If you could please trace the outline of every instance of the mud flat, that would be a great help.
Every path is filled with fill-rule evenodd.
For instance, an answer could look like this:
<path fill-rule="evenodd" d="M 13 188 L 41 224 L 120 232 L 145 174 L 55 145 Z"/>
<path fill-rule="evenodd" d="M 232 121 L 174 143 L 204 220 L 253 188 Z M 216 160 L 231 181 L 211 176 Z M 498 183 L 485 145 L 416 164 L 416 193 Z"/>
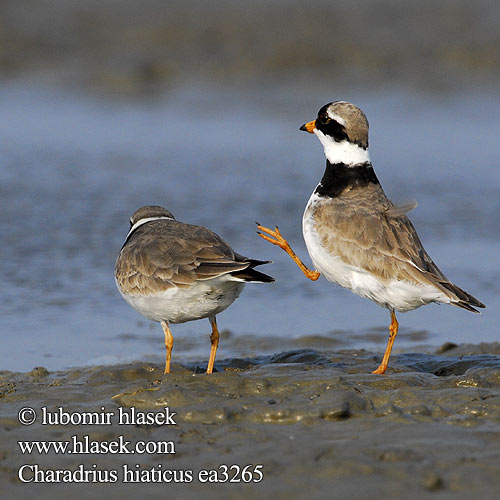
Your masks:
<path fill-rule="evenodd" d="M 210 376 L 201 373 L 201 366 L 173 364 L 173 373 L 164 377 L 159 366 L 137 362 L 129 365 L 101 366 L 50 373 L 42 367 L 27 373 L 0 372 L 0 478 L 3 498 L 86 498 L 98 495 L 108 498 L 152 497 L 187 498 L 388 498 L 494 498 L 500 490 L 500 344 L 459 345 L 447 344 L 433 354 L 409 353 L 394 356 L 387 376 L 370 375 L 380 358 L 368 351 L 321 351 L 302 349 L 259 358 L 222 360 L 216 364 L 218 372 Z M 64 453 L 21 450 L 22 443 L 42 440 L 70 444 Z M 36 420 L 32 425 L 22 425 L 19 418 Z"/>
<path fill-rule="evenodd" d="M 458 0 L 442 2 L 438 9 L 433 1 L 427 0 L 403 5 L 396 0 L 350 2 L 346 1 L 331 2 L 324 0 L 305 5 L 300 0 L 243 2 L 226 0 L 208 4 L 190 0 L 164 2 L 157 0 L 141 3 L 131 0 L 39 0 L 28 5 L 15 0 L 4 0 L 0 5 L 0 68 L 7 77 L 30 75 L 60 84 L 110 90 L 124 94 L 150 92 L 157 86 L 180 84 L 188 78 L 206 79 L 215 84 L 235 78 L 239 81 L 250 82 L 261 79 L 267 89 L 271 78 L 303 78 L 308 85 L 319 79 L 340 85 L 339 80 L 359 84 L 365 80 L 371 88 L 396 82 L 427 89 L 460 88 L 460 82 L 470 80 L 476 83 L 488 80 L 496 89 L 499 81 L 498 4 L 487 0 Z"/>

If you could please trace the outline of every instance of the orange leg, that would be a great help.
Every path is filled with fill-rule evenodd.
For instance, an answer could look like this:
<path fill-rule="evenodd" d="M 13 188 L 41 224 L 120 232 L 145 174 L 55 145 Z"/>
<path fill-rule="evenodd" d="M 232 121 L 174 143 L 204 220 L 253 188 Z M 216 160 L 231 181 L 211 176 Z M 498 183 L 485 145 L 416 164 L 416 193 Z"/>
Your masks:
<path fill-rule="evenodd" d="M 214 317 L 209 319 L 212 327 L 212 333 L 210 337 L 211 342 L 211 346 L 210 355 L 209 359 L 206 374 L 211 374 L 212 373 L 219 341 L 219 333 L 217 327 L 216 319 L 214 315 Z"/>
<path fill-rule="evenodd" d="M 164 332 L 165 338 L 166 356 L 166 360 L 165 365 L 164 374 L 170 373 L 171 354 L 173 346 L 174 340 L 168 324 L 166 321 L 161 321 L 161 325 Z"/>
<path fill-rule="evenodd" d="M 281 234 L 277 226 L 276 226 L 274 231 L 258 224 L 258 229 L 266 234 L 257 233 L 260 237 L 273 244 L 278 246 L 288 253 L 288 254 L 300 268 L 306 277 L 314 281 L 318 279 L 320 275 L 319 272 L 310 270 L 299 258 L 294 252 L 291 248 L 289 244 L 286 240 Z"/>
<path fill-rule="evenodd" d="M 382 361 L 377 369 L 371 373 L 378 374 L 384 374 L 387 370 L 389 359 L 396 336 L 398 332 L 398 324 L 395 313 L 394 311 L 391 311 L 391 323 L 389 327 L 390 333 L 389 339 L 387 345 Z"/>

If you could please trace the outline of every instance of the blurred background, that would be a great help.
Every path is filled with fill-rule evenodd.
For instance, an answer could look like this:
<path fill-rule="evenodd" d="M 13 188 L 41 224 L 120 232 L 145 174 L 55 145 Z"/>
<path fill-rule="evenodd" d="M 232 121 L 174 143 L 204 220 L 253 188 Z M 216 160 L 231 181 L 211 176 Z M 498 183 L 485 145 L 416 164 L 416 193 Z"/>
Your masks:
<path fill-rule="evenodd" d="M 264 270 L 279 280 L 272 286 L 248 285 L 239 300 L 218 318 L 224 333 L 218 353 L 219 358 L 255 356 L 295 348 L 365 348 L 383 352 L 387 338 L 388 312 L 325 281 L 309 282 L 283 252 L 256 237 L 254 220 L 270 226 L 277 224 L 300 256 L 309 263 L 301 233 L 301 212 L 325 169 L 322 148 L 314 137 L 298 132 L 299 125 L 314 118 L 320 106 L 335 99 L 350 100 L 363 109 L 369 118 L 371 160 L 388 196 L 396 202 L 416 199 L 420 206 L 410 214 L 428 252 L 447 276 L 489 306 L 481 316 L 446 306 L 433 305 L 399 316 L 401 328 L 394 350 L 425 350 L 448 341 L 472 343 L 498 341 L 500 276 L 500 172 L 500 3 L 487 0 L 402 1 L 398 0 L 315 2 L 292 0 L 198 2 L 193 0 L 138 2 L 134 0 L 3 0 L 0 4 L 0 120 L 1 348 L 0 369 L 27 370 L 40 365 L 53 369 L 90 364 L 164 359 L 163 336 L 159 325 L 148 322 L 127 306 L 116 291 L 113 276 L 114 261 L 128 230 L 128 217 L 142 204 L 161 204 L 182 221 L 204 225 L 216 231 L 240 253 L 275 261 Z M 209 359 L 209 325 L 207 320 L 174 326 L 174 363 Z"/>

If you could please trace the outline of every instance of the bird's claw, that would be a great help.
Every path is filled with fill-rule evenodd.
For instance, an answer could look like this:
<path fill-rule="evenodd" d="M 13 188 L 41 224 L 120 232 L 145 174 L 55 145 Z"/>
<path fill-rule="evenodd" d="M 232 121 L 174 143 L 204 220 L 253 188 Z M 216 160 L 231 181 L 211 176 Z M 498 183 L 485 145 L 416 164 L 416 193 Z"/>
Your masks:
<path fill-rule="evenodd" d="M 265 240 L 273 244 L 278 246 L 283 249 L 289 248 L 289 244 L 286 240 L 281 234 L 278 227 L 276 226 L 274 231 L 268 228 L 259 224 L 258 224 L 257 228 L 265 234 L 257 232 L 258 235 Z"/>

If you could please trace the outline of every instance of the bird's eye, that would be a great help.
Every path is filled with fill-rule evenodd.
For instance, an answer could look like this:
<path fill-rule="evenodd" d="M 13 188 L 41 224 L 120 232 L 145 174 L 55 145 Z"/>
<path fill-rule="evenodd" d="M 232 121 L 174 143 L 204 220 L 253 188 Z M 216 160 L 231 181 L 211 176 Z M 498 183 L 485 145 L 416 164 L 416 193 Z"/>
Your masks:
<path fill-rule="evenodd" d="M 323 125 L 329 124 L 328 123 L 332 120 L 326 115 L 320 115 L 319 118 L 320 123 Z"/>

